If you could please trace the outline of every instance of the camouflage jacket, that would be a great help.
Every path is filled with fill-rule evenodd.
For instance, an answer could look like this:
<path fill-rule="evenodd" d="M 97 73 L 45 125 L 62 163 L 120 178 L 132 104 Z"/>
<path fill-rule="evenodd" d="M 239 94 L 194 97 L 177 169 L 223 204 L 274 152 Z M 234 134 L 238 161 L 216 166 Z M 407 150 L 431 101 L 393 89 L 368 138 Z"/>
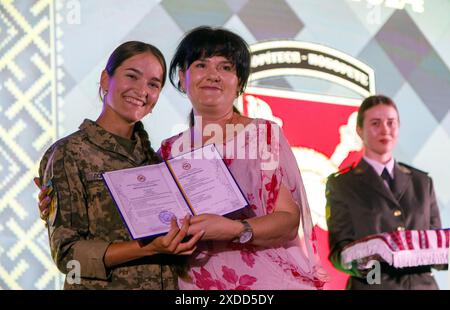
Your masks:
<path fill-rule="evenodd" d="M 153 151 L 149 143 L 145 144 L 142 135 L 148 140 L 148 136 L 141 123 L 136 124 L 135 137 L 137 142 L 132 154 L 128 153 L 116 140 L 113 136 L 91 120 L 85 120 L 78 131 L 58 141 L 47 150 L 41 161 L 39 172 L 42 183 L 51 180 L 53 185 L 55 209 L 50 213 L 49 236 L 52 257 L 60 271 L 66 274 L 65 289 L 177 289 L 177 281 L 173 268 L 181 258 L 174 256 L 157 255 L 133 261 L 108 270 L 102 261 L 107 248 L 111 243 L 131 240 L 129 233 L 101 177 L 102 172 L 139 166 L 159 162 L 159 158 Z M 77 281 L 74 262 L 79 262 L 80 271 L 79 284 Z"/>

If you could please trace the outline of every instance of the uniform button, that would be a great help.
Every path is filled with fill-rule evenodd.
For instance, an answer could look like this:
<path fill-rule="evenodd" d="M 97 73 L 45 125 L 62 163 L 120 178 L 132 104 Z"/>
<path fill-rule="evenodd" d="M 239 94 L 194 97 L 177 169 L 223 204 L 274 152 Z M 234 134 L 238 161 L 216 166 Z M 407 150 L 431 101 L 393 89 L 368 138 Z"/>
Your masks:
<path fill-rule="evenodd" d="M 401 210 L 398 210 L 398 209 L 394 211 L 394 216 L 398 217 L 399 216 L 402 214 Z"/>
<path fill-rule="evenodd" d="M 406 228 L 402 226 L 398 226 L 397 229 L 397 231 L 404 231 L 405 229 Z"/>

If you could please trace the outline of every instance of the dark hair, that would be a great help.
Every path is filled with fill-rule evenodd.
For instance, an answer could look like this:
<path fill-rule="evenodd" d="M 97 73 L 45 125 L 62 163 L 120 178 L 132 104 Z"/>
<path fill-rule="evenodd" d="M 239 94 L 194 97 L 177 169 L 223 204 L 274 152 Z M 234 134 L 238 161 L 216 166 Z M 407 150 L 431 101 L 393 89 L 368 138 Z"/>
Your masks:
<path fill-rule="evenodd" d="M 136 132 L 141 140 L 142 145 L 144 150 L 144 153 L 147 157 L 147 164 L 151 164 L 155 163 L 155 159 L 158 162 L 162 162 L 162 160 L 159 155 L 155 152 L 151 146 L 151 143 L 148 134 L 144 128 L 143 122 L 139 121 L 135 124 L 134 128 L 134 132 Z"/>
<path fill-rule="evenodd" d="M 393 107 L 396 111 L 397 112 L 398 120 L 400 120 L 400 119 L 397 107 L 395 103 L 394 103 L 392 99 L 384 95 L 374 95 L 366 98 L 362 103 L 358 110 L 357 119 L 357 127 L 361 128 L 363 127 L 364 119 L 364 113 L 369 109 L 380 104 L 382 104 Z"/>
<path fill-rule="evenodd" d="M 129 41 L 124 43 L 123 43 L 116 48 L 109 57 L 105 69 L 107 73 L 110 77 L 114 75 L 116 69 L 126 60 L 136 55 L 144 53 L 149 53 L 156 57 L 160 64 L 163 70 L 162 80 L 161 83 L 161 87 L 165 85 L 167 71 L 166 62 L 164 57 L 161 51 L 156 47 L 150 44 L 139 41 Z"/>
<path fill-rule="evenodd" d="M 223 56 L 235 66 L 238 79 L 239 90 L 239 94 L 242 94 L 247 83 L 250 72 L 250 52 L 247 43 L 238 35 L 228 30 L 220 28 L 213 28 L 206 26 L 201 26 L 194 29 L 187 33 L 177 47 L 175 54 L 171 61 L 169 69 L 169 77 L 171 84 L 181 92 L 182 92 L 178 76 L 178 70 L 185 71 L 195 60 L 216 56 Z"/>

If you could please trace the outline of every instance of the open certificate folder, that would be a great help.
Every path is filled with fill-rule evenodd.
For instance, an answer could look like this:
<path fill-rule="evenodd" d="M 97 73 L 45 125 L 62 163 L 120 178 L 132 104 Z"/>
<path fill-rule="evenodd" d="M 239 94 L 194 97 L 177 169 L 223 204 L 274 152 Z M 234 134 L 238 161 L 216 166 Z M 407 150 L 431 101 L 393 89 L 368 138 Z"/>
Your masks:
<path fill-rule="evenodd" d="M 174 158 L 159 164 L 107 172 L 102 175 L 133 239 L 139 239 L 163 234 L 169 231 L 171 219 L 175 217 L 181 220 L 186 214 L 195 215 L 206 213 L 224 215 L 240 209 L 248 205 L 247 201 L 214 145 L 211 144 Z"/>

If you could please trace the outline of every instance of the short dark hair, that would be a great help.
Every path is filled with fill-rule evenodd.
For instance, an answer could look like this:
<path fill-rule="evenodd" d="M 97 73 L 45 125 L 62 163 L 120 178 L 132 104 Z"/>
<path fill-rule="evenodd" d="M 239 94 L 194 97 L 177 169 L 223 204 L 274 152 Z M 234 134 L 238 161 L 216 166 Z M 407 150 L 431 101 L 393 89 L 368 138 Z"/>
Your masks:
<path fill-rule="evenodd" d="M 120 45 L 113 51 L 108 60 L 105 69 L 110 77 L 114 75 L 116 69 L 126 60 L 136 55 L 144 53 L 149 53 L 155 56 L 161 65 L 163 70 L 163 74 L 161 83 L 161 87 L 163 87 L 165 83 L 167 71 L 166 62 L 164 57 L 161 51 L 156 47 L 150 44 L 139 41 L 128 41 Z"/>
<path fill-rule="evenodd" d="M 397 107 L 393 100 L 390 98 L 384 95 L 374 95 L 368 97 L 364 99 L 358 110 L 357 119 L 357 127 L 361 128 L 363 127 L 364 119 L 364 113 L 369 109 L 380 104 L 382 104 L 393 107 L 396 110 L 398 119 L 399 120 L 400 118 Z"/>
<path fill-rule="evenodd" d="M 248 45 L 240 36 L 228 30 L 221 28 L 213 28 L 206 26 L 200 26 L 187 33 L 177 47 L 175 54 L 171 61 L 169 69 L 169 79 L 173 86 L 182 92 L 177 70 L 185 71 L 195 60 L 216 56 L 223 56 L 235 66 L 238 79 L 239 90 L 239 94 L 242 94 L 247 83 L 250 72 L 250 53 Z"/>

